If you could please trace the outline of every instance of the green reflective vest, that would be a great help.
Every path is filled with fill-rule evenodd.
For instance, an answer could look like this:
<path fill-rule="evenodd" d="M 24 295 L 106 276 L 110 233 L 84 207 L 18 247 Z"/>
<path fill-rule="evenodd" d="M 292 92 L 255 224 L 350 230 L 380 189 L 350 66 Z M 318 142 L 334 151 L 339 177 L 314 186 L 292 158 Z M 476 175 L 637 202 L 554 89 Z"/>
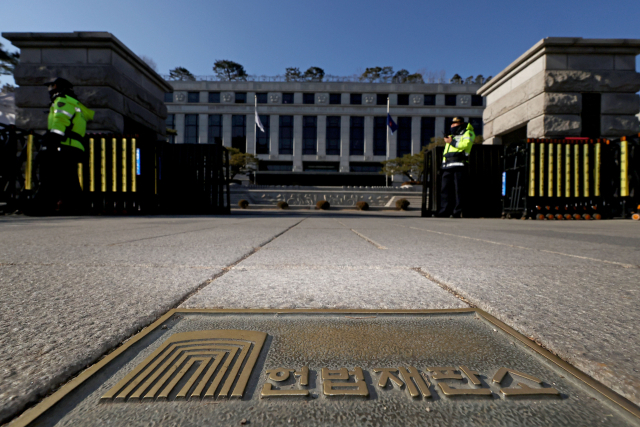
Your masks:
<path fill-rule="evenodd" d="M 65 95 L 55 99 L 50 108 L 48 119 L 48 130 L 53 133 L 67 137 L 61 144 L 76 147 L 84 152 L 84 147 L 82 141 L 86 133 L 87 121 L 93 120 L 94 112 L 86 107 L 77 100 L 69 95 Z"/>
<path fill-rule="evenodd" d="M 445 146 L 443 157 L 443 168 L 468 165 L 468 160 L 475 138 L 474 130 L 472 125 L 468 124 L 463 134 L 454 136 L 452 138 L 452 143 Z"/>

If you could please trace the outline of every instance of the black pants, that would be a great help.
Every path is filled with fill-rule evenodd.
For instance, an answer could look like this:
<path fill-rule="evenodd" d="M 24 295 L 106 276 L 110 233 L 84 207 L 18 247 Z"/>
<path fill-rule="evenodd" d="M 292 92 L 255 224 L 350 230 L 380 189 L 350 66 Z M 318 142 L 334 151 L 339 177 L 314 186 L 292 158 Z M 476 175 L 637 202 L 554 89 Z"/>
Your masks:
<path fill-rule="evenodd" d="M 78 163 L 83 163 L 84 153 L 78 148 L 62 145 L 59 150 L 54 146 L 48 146 L 46 152 L 39 153 L 40 169 L 40 187 L 36 196 L 36 210 L 45 215 L 56 213 L 71 215 L 84 213 L 83 195 L 78 176 Z"/>
<path fill-rule="evenodd" d="M 468 172 L 466 166 L 458 166 L 442 170 L 441 187 L 441 207 L 438 213 L 440 215 L 449 215 L 453 214 L 454 216 L 462 214 L 465 209 L 467 182 L 467 176 Z"/>

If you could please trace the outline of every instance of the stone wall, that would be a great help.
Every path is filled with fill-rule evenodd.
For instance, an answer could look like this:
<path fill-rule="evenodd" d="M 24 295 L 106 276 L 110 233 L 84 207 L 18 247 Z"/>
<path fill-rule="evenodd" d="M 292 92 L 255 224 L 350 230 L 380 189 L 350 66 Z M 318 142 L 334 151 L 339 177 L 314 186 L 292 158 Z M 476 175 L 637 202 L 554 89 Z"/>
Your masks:
<path fill-rule="evenodd" d="M 601 93 L 600 120 L 601 137 L 613 137 L 638 133 L 639 123 L 635 115 L 639 113 L 640 103 L 636 92 L 640 90 L 640 74 L 635 71 L 635 56 L 640 53 L 640 40 L 614 39 L 547 38 L 540 41 L 504 70 L 478 90 L 478 94 L 486 97 L 486 107 L 483 115 L 485 144 L 499 144 L 503 135 L 525 126 L 528 138 L 550 138 L 583 135 L 582 121 L 583 93 Z"/>
<path fill-rule="evenodd" d="M 164 93 L 172 91 L 171 86 L 113 35 L 106 32 L 74 32 L 70 33 L 3 33 L 2 35 L 20 49 L 21 58 L 14 74 L 15 81 L 20 86 L 16 91 L 16 104 L 17 110 L 16 125 L 25 129 L 46 130 L 47 110 L 50 102 L 47 90 L 42 84 L 56 77 L 62 77 L 74 84 L 76 94 L 81 102 L 96 112 L 94 121 L 88 123 L 89 131 L 98 131 L 163 136 L 166 132 L 165 122 L 167 111 L 164 101 Z"/>

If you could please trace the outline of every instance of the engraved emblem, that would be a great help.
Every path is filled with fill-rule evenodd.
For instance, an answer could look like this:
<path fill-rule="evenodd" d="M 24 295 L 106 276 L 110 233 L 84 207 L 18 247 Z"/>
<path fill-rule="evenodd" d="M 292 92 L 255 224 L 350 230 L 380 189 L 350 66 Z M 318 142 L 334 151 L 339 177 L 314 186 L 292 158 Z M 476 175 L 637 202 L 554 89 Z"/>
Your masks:
<path fill-rule="evenodd" d="M 103 396 L 101 400 L 113 400 L 117 402 L 148 400 L 173 400 L 195 398 L 203 398 L 226 397 L 242 397 L 267 335 L 263 332 L 235 330 L 215 330 L 178 333 L 173 335 L 139 365 Z M 181 388 L 176 387 L 181 383 Z"/>
<path fill-rule="evenodd" d="M 227 93 L 223 94 L 223 101 L 226 102 L 231 102 L 232 100 L 232 95 Z"/>
<path fill-rule="evenodd" d="M 186 98 L 184 93 L 177 93 L 176 96 L 176 101 L 180 102 L 184 102 Z"/>
<path fill-rule="evenodd" d="M 416 105 L 417 105 L 421 104 L 422 100 L 422 97 L 419 95 L 414 95 L 412 98 L 412 103 Z"/>
<path fill-rule="evenodd" d="M 460 104 L 463 105 L 469 105 L 470 103 L 471 97 L 468 95 L 462 95 L 464 96 L 460 96 Z"/>
<path fill-rule="evenodd" d="M 269 97 L 269 101 L 272 103 L 278 103 L 280 98 L 281 97 L 277 94 L 271 94 Z"/>
<path fill-rule="evenodd" d="M 327 101 L 327 95 L 322 94 L 317 96 L 317 102 L 320 103 L 326 103 Z"/>
<path fill-rule="evenodd" d="M 365 103 L 368 104 L 372 104 L 374 101 L 374 96 L 372 95 L 365 95 L 364 98 Z"/>

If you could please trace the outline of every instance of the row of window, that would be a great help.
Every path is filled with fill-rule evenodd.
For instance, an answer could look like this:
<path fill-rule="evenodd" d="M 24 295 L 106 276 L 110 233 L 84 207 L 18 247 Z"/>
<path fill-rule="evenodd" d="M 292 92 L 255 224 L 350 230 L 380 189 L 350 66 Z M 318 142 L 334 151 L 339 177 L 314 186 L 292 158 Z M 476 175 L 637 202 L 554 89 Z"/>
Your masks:
<path fill-rule="evenodd" d="M 326 155 L 341 155 L 341 116 L 326 116 Z M 302 154 L 317 155 L 317 116 L 302 116 Z M 293 116 L 280 115 L 278 119 L 279 133 L 278 154 L 293 154 L 293 135 L 294 127 Z M 364 117 L 357 117 L 351 116 L 349 126 L 349 155 L 364 155 Z M 397 152 L 398 157 L 411 153 L 412 117 L 398 117 Z M 386 117 L 373 117 L 373 155 L 386 157 L 387 125 Z M 246 148 L 246 115 L 232 115 L 231 146 L 244 152 Z M 256 154 L 269 154 L 270 133 L 271 123 L 269 115 L 260 115 L 260 120 L 266 132 L 262 132 L 256 125 Z M 199 115 L 195 114 L 186 114 L 184 128 L 184 143 L 198 143 Z M 208 143 L 222 144 L 222 115 L 208 115 Z M 429 143 L 435 136 L 435 117 L 422 117 L 420 123 L 420 137 L 421 147 Z M 474 128 L 476 135 L 482 135 L 482 118 L 470 118 L 470 122 Z M 167 118 L 167 128 L 175 129 L 175 114 L 170 114 Z M 445 117 L 445 129 L 449 129 L 454 117 Z"/>
<path fill-rule="evenodd" d="M 235 92 L 234 102 L 238 104 L 243 104 L 247 103 L 247 92 Z M 200 103 L 200 92 L 187 92 L 187 103 Z M 423 106 L 432 106 L 436 105 L 436 95 L 430 94 L 424 96 Z M 333 93 L 329 95 L 329 104 L 336 104 L 338 105 L 342 103 L 342 95 L 339 93 Z M 208 92 L 208 103 L 220 103 L 220 92 Z M 294 93 L 282 93 L 282 104 L 294 104 Z M 315 104 L 315 93 L 303 93 L 303 104 Z M 350 94 L 350 105 L 362 105 L 362 94 Z M 409 94 L 397 94 L 397 105 L 409 105 Z M 387 105 L 388 94 L 376 94 L 376 105 Z M 483 106 L 483 101 L 481 95 L 471 95 L 471 106 Z M 453 95 L 445 95 L 445 106 L 455 106 L 457 97 L 454 93 Z M 257 103 L 264 104 L 268 102 L 267 97 L 268 93 L 256 93 Z M 165 93 L 165 102 L 173 102 L 173 93 Z"/>

